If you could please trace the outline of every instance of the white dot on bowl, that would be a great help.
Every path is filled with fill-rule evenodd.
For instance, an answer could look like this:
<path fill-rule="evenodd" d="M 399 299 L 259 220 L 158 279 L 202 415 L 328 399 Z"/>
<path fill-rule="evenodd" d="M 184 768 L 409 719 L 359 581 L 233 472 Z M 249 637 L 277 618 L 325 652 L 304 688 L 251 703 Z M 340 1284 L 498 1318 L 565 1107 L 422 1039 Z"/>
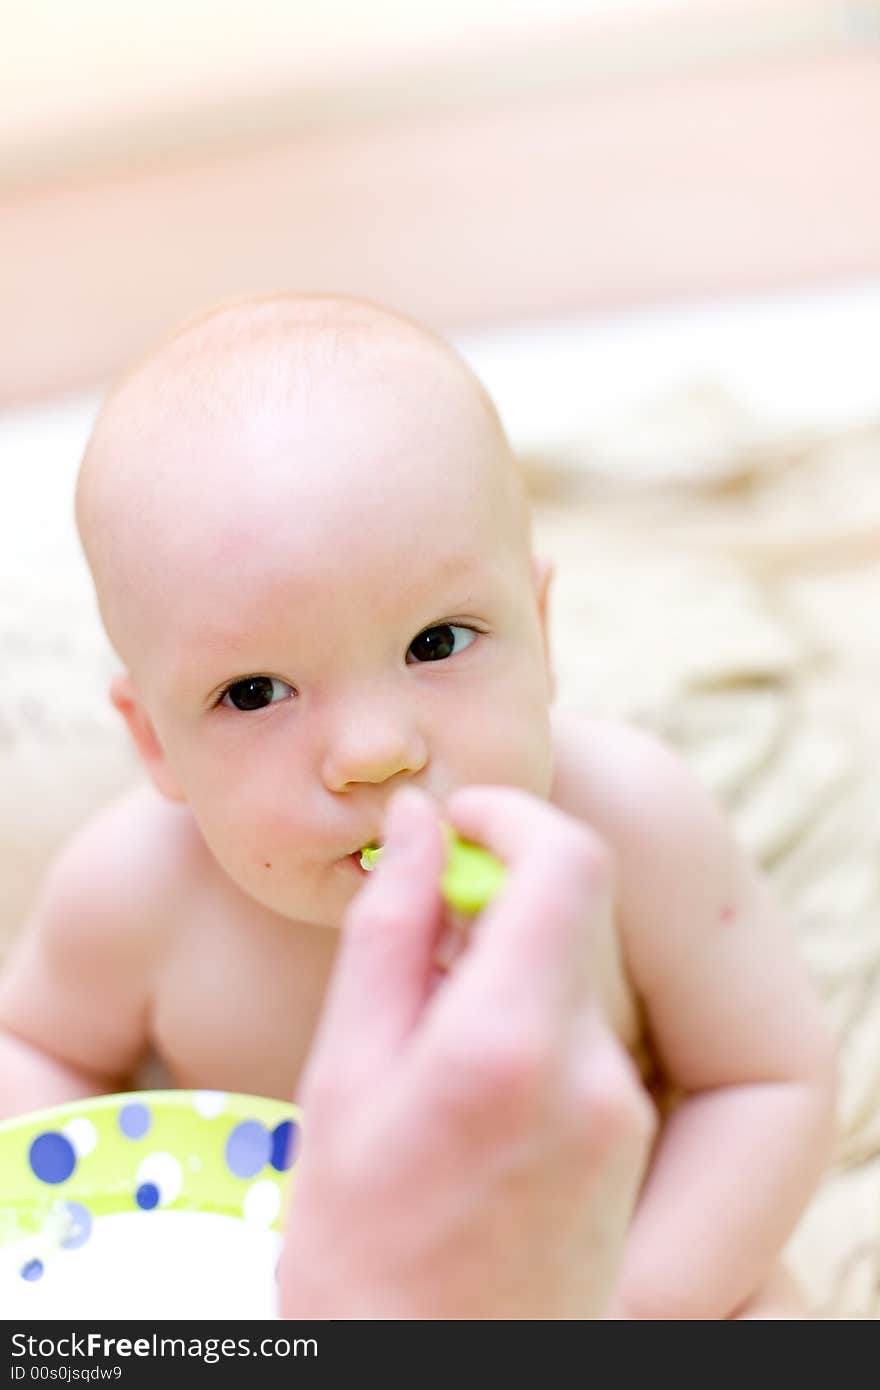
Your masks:
<path fill-rule="evenodd" d="M 183 1174 L 180 1162 L 169 1153 L 160 1152 L 151 1154 L 139 1165 L 135 1178 L 134 1189 L 140 1188 L 144 1184 L 154 1184 L 159 1193 L 159 1205 L 164 1207 L 174 1202 L 179 1195 L 183 1185 Z"/>
<path fill-rule="evenodd" d="M 218 1091 L 196 1091 L 193 1096 L 193 1105 L 198 1114 L 206 1118 L 212 1118 L 221 1113 L 225 1105 L 226 1099 L 226 1093 Z"/>
<path fill-rule="evenodd" d="M 246 1221 L 262 1226 L 269 1226 L 277 1216 L 280 1206 L 280 1190 L 277 1184 L 271 1180 L 265 1179 L 252 1184 L 243 1201 L 243 1211 Z"/>
<path fill-rule="evenodd" d="M 90 1120 L 82 1117 L 71 1119 L 63 1128 L 62 1132 L 70 1142 L 78 1158 L 85 1157 L 95 1149 L 98 1139 L 96 1127 Z"/>

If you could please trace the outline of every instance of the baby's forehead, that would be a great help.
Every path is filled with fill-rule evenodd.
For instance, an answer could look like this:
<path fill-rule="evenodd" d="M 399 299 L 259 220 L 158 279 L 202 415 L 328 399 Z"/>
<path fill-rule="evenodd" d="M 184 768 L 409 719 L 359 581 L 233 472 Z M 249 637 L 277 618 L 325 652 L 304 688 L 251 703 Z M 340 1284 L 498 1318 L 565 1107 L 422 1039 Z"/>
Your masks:
<path fill-rule="evenodd" d="M 276 468 L 285 487 L 302 480 L 312 485 L 353 470 L 367 470 L 373 477 L 398 467 L 408 488 L 439 485 L 441 479 L 432 474 L 431 460 L 443 459 L 443 472 L 451 482 L 460 464 L 473 478 L 489 460 L 489 473 L 498 472 L 499 456 L 510 454 L 498 416 L 482 385 L 452 349 L 425 331 L 349 310 L 345 316 L 304 322 L 219 317 L 200 322 L 172 339 L 129 377 L 110 398 L 96 430 L 91 454 L 110 459 L 105 483 L 133 495 L 143 485 L 152 494 L 202 489 L 206 477 L 235 486 L 250 482 L 271 486 Z"/>
<path fill-rule="evenodd" d="M 204 470 L 221 476 L 225 460 L 246 468 L 259 457 L 265 461 L 271 439 L 307 469 L 340 464 L 348 453 L 373 469 L 381 462 L 366 445 L 388 438 L 390 456 L 409 447 L 414 461 L 426 458 L 422 444 L 429 435 L 436 450 L 446 439 L 450 458 L 467 456 L 473 469 L 481 457 L 509 451 L 497 413 L 481 384 L 452 350 L 428 334 L 352 318 L 311 324 L 268 323 L 239 327 L 223 322 L 198 326 L 170 342 L 129 377 L 109 399 L 96 428 L 91 454 L 125 460 L 124 478 L 113 466 L 108 471 L 125 489 L 138 487 L 138 475 L 148 475 L 150 490 L 198 481 Z M 415 484 L 425 472 L 415 467 L 409 481 Z"/>
<path fill-rule="evenodd" d="M 491 400 L 463 361 L 442 342 L 410 325 L 384 321 L 352 304 L 339 320 L 328 314 L 306 323 L 279 318 L 272 304 L 264 311 L 209 316 L 185 329 L 131 373 L 107 401 L 81 474 L 77 505 L 80 530 L 109 628 L 118 596 L 128 594 L 140 608 L 148 592 L 164 593 L 160 572 L 249 558 L 270 534 L 279 545 L 343 533 L 355 557 L 361 529 L 381 518 L 383 532 L 397 540 L 445 525 L 452 532 L 489 527 L 495 537 L 527 531 L 527 508 L 510 450 Z"/>
<path fill-rule="evenodd" d="M 205 316 L 184 327 L 130 375 L 130 386 L 145 406 L 168 402 L 210 405 L 232 404 L 240 393 L 253 400 L 284 401 L 292 409 L 309 400 L 321 386 L 348 387 L 415 378 L 426 382 L 432 377 L 457 383 L 464 397 L 480 391 L 477 383 L 459 357 L 443 340 L 407 321 L 357 304 L 320 312 L 313 306 L 295 313 L 279 314 L 275 306 L 249 306 L 246 310 Z"/>

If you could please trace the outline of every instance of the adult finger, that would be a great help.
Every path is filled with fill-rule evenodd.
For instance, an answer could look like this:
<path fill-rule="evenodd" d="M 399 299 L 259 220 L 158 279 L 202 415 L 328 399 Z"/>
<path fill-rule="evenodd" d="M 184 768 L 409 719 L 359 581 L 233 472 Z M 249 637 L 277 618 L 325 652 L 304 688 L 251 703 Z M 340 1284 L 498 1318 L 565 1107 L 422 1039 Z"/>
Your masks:
<path fill-rule="evenodd" d="M 378 1075 L 397 1051 L 419 1017 L 429 992 L 433 956 L 443 917 L 439 889 L 444 849 L 437 811 L 424 793 L 405 787 L 391 799 L 383 828 L 385 849 L 378 867 L 372 871 L 346 913 L 339 950 L 312 1055 L 329 1063 L 351 1080 Z"/>
<path fill-rule="evenodd" d="M 483 997 L 485 1008 L 492 1001 L 542 1010 L 567 999 L 583 999 L 589 988 L 591 940 L 608 927 L 611 873 L 610 854 L 602 841 L 580 823 L 526 793 L 509 788 L 473 787 L 457 791 L 447 802 L 446 814 L 462 835 L 484 845 L 504 861 L 508 869 L 502 890 L 479 917 L 471 946 L 456 968 L 456 984 Z"/>

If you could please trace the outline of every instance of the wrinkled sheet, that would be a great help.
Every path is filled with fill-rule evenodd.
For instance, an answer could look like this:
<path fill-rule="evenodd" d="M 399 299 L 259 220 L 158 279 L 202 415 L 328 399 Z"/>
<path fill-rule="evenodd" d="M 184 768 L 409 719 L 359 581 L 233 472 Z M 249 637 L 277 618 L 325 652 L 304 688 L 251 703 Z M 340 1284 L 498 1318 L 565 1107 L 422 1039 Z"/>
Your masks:
<path fill-rule="evenodd" d="M 832 434 L 765 434 L 711 384 L 665 401 L 605 434 L 571 439 L 563 448 L 525 460 L 536 504 L 536 544 L 558 564 L 553 640 L 561 702 L 587 710 L 633 718 L 675 744 L 727 808 L 740 840 L 762 865 L 788 914 L 839 1041 L 839 1124 L 833 1167 L 791 1242 L 787 1255 L 819 1316 L 853 1319 L 880 1315 L 880 713 L 880 422 Z"/>

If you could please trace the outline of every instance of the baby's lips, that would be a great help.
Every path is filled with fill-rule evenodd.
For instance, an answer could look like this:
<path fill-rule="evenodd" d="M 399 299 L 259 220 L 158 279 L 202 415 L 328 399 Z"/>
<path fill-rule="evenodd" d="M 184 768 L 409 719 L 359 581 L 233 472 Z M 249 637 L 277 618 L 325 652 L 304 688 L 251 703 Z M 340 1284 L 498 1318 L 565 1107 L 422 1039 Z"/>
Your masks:
<path fill-rule="evenodd" d="M 462 839 L 450 826 L 443 824 L 447 847 L 447 858 L 441 882 L 441 892 L 446 902 L 453 910 L 466 915 L 474 915 L 483 909 L 495 896 L 502 886 L 505 875 L 504 865 L 493 855 L 482 847 Z M 360 862 L 363 869 L 370 871 L 375 868 L 383 852 L 383 847 L 372 842 L 361 850 Z"/>

